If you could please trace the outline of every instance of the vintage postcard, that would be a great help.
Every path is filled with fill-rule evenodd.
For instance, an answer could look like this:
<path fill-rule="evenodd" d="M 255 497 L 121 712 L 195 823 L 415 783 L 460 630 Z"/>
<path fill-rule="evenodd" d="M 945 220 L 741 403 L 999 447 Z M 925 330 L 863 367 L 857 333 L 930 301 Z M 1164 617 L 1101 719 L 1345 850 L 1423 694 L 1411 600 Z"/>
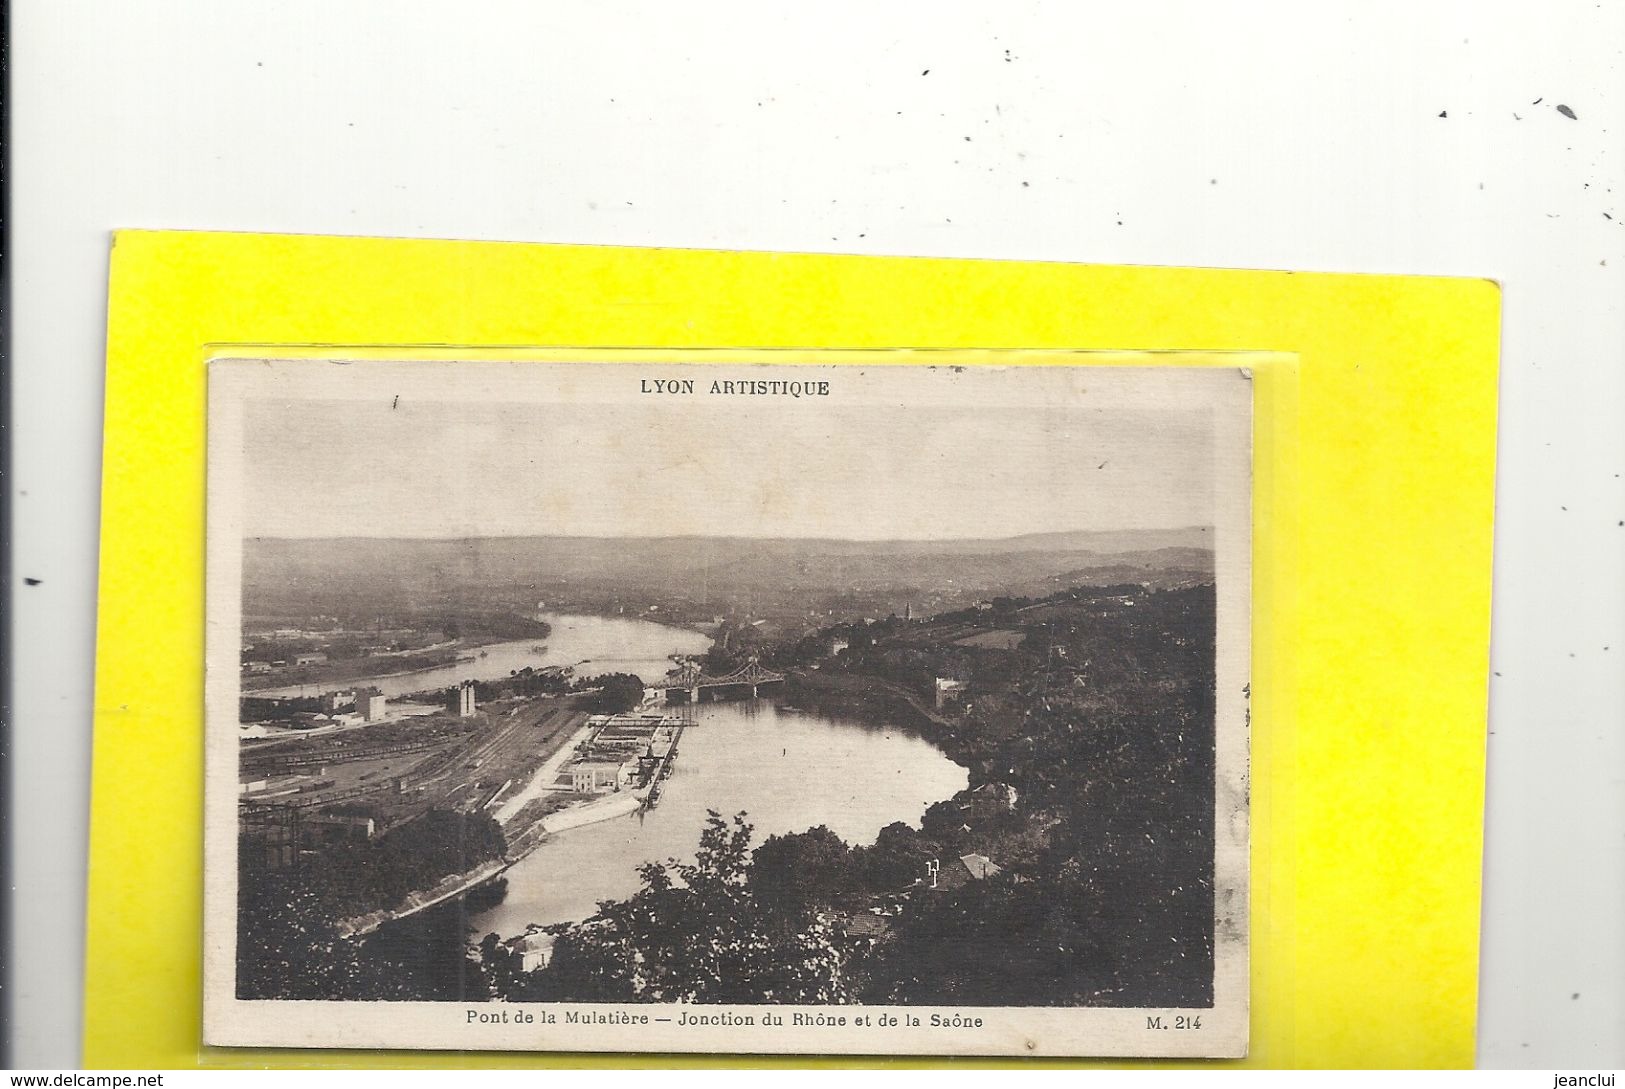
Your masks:
<path fill-rule="evenodd" d="M 1168 360 L 1050 354 L 1063 365 L 889 365 L 883 356 L 779 363 L 771 351 L 713 362 L 329 358 L 211 360 L 209 371 L 205 1041 L 208 1045 L 812 1054 L 1242 1056 L 1248 1041 L 1248 722 L 1252 385 L 1245 355 Z"/>

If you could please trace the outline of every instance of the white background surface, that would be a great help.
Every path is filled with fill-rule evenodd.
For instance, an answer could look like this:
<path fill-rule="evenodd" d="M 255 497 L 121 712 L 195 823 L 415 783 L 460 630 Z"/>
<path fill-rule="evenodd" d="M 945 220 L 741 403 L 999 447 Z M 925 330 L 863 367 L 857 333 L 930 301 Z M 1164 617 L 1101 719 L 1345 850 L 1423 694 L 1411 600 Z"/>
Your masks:
<path fill-rule="evenodd" d="M 106 262 L 113 227 L 205 228 L 1491 276 L 1504 284 L 1505 315 L 1480 1057 L 1484 1066 L 1625 1067 L 1625 467 L 1625 6 L 1618 0 L 1542 3 L 1318 0 L 1314 3 L 676 4 L 283 0 L 265 5 L 208 0 L 21 0 L 13 5 L 15 561 L 16 819 L 15 1062 L 38 1067 L 76 1063 L 89 747 Z"/>

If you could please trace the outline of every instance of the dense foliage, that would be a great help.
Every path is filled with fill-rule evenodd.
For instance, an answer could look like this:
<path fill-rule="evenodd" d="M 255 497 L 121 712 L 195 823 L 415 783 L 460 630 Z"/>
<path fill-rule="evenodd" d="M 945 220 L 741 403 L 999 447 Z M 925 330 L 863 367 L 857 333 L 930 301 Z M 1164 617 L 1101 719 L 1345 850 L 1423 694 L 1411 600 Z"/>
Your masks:
<path fill-rule="evenodd" d="M 595 713 L 616 714 L 631 710 L 640 704 L 644 695 L 644 684 L 636 674 L 612 673 L 593 677 L 579 683 L 583 689 L 597 689 L 588 696 L 586 706 Z"/>
<path fill-rule="evenodd" d="M 431 810 L 373 840 L 348 840 L 308 854 L 297 868 L 269 871 L 246 865 L 239 869 L 238 987 L 240 996 L 289 998 L 424 997 L 432 990 L 423 977 L 462 971 L 460 954 L 449 964 L 444 956 L 425 961 L 412 953 L 423 944 L 409 941 L 394 957 L 386 951 L 387 939 L 366 943 L 338 938 L 337 922 L 371 911 L 396 907 L 412 892 L 428 889 L 447 876 L 467 871 L 502 855 L 505 846 L 499 825 L 487 815 Z M 460 951 L 463 941 L 460 931 L 452 948 Z"/>
<path fill-rule="evenodd" d="M 503 855 L 505 845 L 500 825 L 488 815 L 431 809 L 374 840 L 350 840 L 328 847 L 307 861 L 299 880 L 321 891 L 326 902 L 340 919 L 399 904 L 411 892 L 428 888 L 446 876 L 462 872 Z"/>
<path fill-rule="evenodd" d="M 643 682 L 637 675 L 622 673 L 612 673 L 574 679 L 564 669 L 526 667 L 512 672 L 506 677 L 476 682 L 476 697 L 480 704 L 510 698 L 530 698 L 562 695 L 574 692 L 583 693 L 582 707 L 595 713 L 620 713 L 638 706 L 644 695 Z"/>
<path fill-rule="evenodd" d="M 736 1003 L 833 1003 L 854 998 L 845 968 L 848 955 L 831 925 L 809 915 L 786 927 L 754 893 L 748 880 L 750 827 L 739 815 L 730 824 L 713 812 L 702 834 L 694 862 L 648 863 L 642 870 L 643 887 L 627 901 L 602 903 L 599 915 L 586 924 L 559 927 L 552 961 L 545 969 L 527 974 L 508 969 L 496 973 L 499 993 L 512 1000 L 646 1001 Z"/>

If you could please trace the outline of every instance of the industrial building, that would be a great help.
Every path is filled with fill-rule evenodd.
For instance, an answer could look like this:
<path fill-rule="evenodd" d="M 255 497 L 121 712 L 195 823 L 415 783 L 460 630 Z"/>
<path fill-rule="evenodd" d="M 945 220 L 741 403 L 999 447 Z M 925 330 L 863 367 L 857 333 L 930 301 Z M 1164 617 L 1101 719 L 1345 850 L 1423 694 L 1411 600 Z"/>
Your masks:
<path fill-rule="evenodd" d="M 458 685 L 448 688 L 446 694 L 446 705 L 449 713 L 465 718 L 474 715 L 476 711 L 475 682 L 471 680 L 465 680 Z"/>
<path fill-rule="evenodd" d="M 380 720 L 385 716 L 387 708 L 386 698 L 376 687 L 358 688 L 355 694 L 355 713 L 363 722 L 374 722 Z"/>

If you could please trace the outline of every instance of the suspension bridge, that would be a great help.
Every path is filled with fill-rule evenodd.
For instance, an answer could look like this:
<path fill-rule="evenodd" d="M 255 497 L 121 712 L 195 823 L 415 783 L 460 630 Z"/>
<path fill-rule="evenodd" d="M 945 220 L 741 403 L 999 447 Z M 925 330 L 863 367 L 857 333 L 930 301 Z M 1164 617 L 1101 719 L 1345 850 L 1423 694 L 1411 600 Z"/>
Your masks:
<path fill-rule="evenodd" d="M 658 685 L 664 689 L 667 703 L 700 703 L 706 690 L 711 690 L 713 700 L 726 698 L 731 694 L 740 698 L 757 698 L 765 687 L 784 683 L 784 675 L 768 670 L 753 656 L 743 666 L 724 676 L 707 675 L 694 661 L 686 662 Z"/>

